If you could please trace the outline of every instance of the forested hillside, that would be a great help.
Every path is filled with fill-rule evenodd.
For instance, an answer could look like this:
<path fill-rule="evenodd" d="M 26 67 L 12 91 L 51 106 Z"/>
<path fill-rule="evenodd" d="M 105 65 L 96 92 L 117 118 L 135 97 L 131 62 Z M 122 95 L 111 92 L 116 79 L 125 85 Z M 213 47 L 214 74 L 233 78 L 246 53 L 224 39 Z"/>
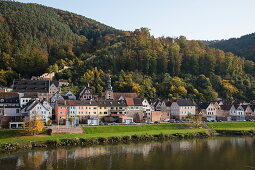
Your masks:
<path fill-rule="evenodd" d="M 219 97 L 226 99 L 241 99 L 252 100 L 255 96 L 254 62 L 245 60 L 230 53 L 226 53 L 217 49 L 209 48 L 205 43 L 198 41 L 189 41 L 184 36 L 174 39 L 167 37 L 156 38 L 152 36 L 147 28 L 141 28 L 134 31 L 124 31 L 118 30 L 79 15 L 35 4 L 26 4 L 14 2 L 0 2 L 0 84 L 5 86 L 11 84 L 13 78 L 23 77 L 28 78 L 34 75 L 39 75 L 47 71 L 49 72 L 56 71 L 65 65 L 72 66 L 72 69 L 67 70 L 62 73 L 57 74 L 56 78 L 62 78 L 67 79 L 75 85 L 83 85 L 88 81 L 96 94 L 104 91 L 107 74 L 111 74 L 113 79 L 114 91 L 136 92 L 141 96 L 152 98 L 167 98 L 172 99 L 181 98 L 191 98 L 197 101 L 215 100 Z"/>
<path fill-rule="evenodd" d="M 211 42 L 210 41 L 210 46 L 216 48 L 221 49 L 228 52 L 231 52 L 239 56 L 252 61 L 255 61 L 255 33 L 253 33 L 251 34 L 245 35 L 239 38 L 232 38 L 228 40 L 215 41 Z"/>

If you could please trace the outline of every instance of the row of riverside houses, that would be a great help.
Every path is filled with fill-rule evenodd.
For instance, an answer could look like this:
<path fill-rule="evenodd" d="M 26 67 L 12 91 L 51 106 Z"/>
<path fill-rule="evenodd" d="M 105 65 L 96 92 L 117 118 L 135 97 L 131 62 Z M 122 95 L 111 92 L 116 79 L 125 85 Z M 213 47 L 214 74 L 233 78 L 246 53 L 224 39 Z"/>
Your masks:
<path fill-rule="evenodd" d="M 255 119 L 253 103 L 237 102 L 228 101 L 224 102 L 208 102 L 196 104 L 196 103 L 188 99 L 179 99 L 175 101 L 163 100 L 149 101 L 145 98 L 138 97 L 137 93 L 118 93 L 114 92 L 111 83 L 111 78 L 108 77 L 106 90 L 99 96 L 95 97 L 91 88 L 87 84 L 77 95 L 70 92 L 64 95 L 60 93 L 61 91 L 61 86 L 58 81 L 44 80 L 15 80 L 13 84 L 13 92 L 0 92 L 0 125 L 7 127 L 13 123 L 38 118 L 46 124 L 50 124 L 50 122 L 54 122 L 58 124 L 67 124 L 65 125 L 84 123 L 88 123 L 92 120 L 106 122 L 116 122 L 128 124 L 132 122 L 144 122 L 167 121 L 170 119 L 183 120 L 190 114 L 200 114 L 205 120 L 210 121 L 222 120 L 223 121 L 241 121 Z"/>

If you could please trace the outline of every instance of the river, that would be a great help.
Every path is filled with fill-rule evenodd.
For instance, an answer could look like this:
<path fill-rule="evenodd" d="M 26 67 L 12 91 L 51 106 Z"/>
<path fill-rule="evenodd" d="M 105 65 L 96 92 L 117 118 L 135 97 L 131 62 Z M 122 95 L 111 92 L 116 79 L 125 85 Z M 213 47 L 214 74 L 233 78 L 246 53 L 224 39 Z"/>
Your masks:
<path fill-rule="evenodd" d="M 74 169 L 87 170 L 126 170 L 178 170 L 232 170 L 255 169 L 255 138 L 211 138 L 207 139 L 202 139 L 175 141 L 146 143 L 122 145 L 104 146 L 83 147 L 65 148 L 49 150 L 42 150 L 24 151 L 5 153 L 0 153 L 0 170 L 25 169 L 23 170 L 46 169 L 51 170 L 55 169 L 64 170 L 76 170 Z"/>

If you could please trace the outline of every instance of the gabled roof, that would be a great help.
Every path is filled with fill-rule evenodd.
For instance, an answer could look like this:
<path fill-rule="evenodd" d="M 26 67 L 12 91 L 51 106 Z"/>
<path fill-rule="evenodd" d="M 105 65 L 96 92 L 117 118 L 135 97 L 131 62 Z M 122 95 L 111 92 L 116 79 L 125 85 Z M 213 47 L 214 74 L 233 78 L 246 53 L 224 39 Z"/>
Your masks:
<path fill-rule="evenodd" d="M 28 103 L 27 104 L 22 110 L 25 112 L 30 111 L 36 107 L 37 105 L 41 105 L 45 110 L 50 111 L 48 109 L 44 107 L 42 103 L 38 100 L 33 100 Z"/>
<path fill-rule="evenodd" d="M 179 106 L 196 106 L 196 104 L 192 101 L 188 99 L 180 99 L 176 100 L 176 101 Z"/>

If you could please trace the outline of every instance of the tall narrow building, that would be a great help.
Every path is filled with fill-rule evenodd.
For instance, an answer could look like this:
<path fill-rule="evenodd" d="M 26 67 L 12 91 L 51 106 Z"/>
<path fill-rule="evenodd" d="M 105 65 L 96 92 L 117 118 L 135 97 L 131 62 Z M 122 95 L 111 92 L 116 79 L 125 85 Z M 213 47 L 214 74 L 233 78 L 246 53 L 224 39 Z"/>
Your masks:
<path fill-rule="evenodd" d="M 113 92 L 111 84 L 111 78 L 109 74 L 107 82 L 107 87 L 105 93 L 105 99 L 108 100 L 113 100 Z"/>

